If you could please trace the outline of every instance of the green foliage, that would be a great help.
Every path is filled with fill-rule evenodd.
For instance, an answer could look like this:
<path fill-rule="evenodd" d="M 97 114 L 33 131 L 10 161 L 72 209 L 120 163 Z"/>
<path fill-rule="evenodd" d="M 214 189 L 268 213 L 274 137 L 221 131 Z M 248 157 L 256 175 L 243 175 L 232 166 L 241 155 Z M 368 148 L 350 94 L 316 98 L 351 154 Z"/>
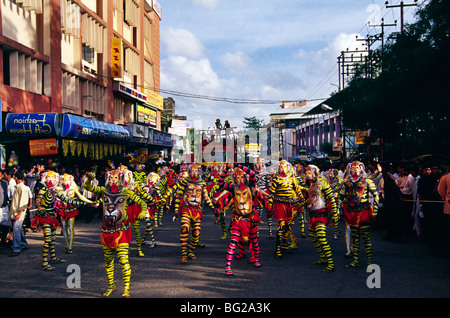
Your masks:
<path fill-rule="evenodd" d="M 401 145 L 405 156 L 413 156 L 425 153 L 433 153 L 450 154 L 450 114 L 449 110 L 450 102 L 450 0 L 431 0 L 416 10 L 417 22 L 406 26 L 404 32 L 396 34 L 394 40 L 386 44 L 383 53 L 380 48 L 374 52 L 374 56 L 380 57 L 376 61 L 376 74 L 365 75 L 360 71 L 343 90 L 333 95 L 326 103 L 341 110 L 345 127 L 349 129 L 371 129 L 388 143 Z"/>
<path fill-rule="evenodd" d="M 254 116 L 252 117 L 244 117 L 244 121 L 243 122 L 245 126 L 243 127 L 246 128 L 250 128 L 258 130 L 260 128 L 264 127 L 264 120 L 259 120 Z"/>

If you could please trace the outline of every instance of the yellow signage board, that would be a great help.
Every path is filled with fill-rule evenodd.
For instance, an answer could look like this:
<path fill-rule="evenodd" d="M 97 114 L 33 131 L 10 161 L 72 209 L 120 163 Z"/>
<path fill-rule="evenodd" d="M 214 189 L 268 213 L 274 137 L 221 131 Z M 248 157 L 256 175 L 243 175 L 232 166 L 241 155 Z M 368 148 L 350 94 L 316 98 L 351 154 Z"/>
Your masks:
<path fill-rule="evenodd" d="M 365 143 L 365 139 L 367 136 L 367 131 L 356 131 L 356 144 L 363 144 Z"/>
<path fill-rule="evenodd" d="M 149 105 L 154 107 L 160 110 L 163 110 L 164 108 L 164 104 L 163 97 L 157 93 L 151 90 L 144 88 L 143 87 L 142 92 L 147 95 L 147 99 L 146 103 Z"/>
<path fill-rule="evenodd" d="M 122 68 L 121 64 L 122 60 L 122 40 L 118 38 L 113 38 L 111 48 L 112 46 L 111 55 L 112 56 L 111 63 L 111 69 L 112 77 L 115 78 L 121 78 L 122 76 Z"/>
<path fill-rule="evenodd" d="M 153 127 L 157 127 L 157 112 L 154 110 L 150 108 L 143 105 L 137 104 L 137 116 L 136 121 L 138 124 L 142 124 L 149 125 Z"/>

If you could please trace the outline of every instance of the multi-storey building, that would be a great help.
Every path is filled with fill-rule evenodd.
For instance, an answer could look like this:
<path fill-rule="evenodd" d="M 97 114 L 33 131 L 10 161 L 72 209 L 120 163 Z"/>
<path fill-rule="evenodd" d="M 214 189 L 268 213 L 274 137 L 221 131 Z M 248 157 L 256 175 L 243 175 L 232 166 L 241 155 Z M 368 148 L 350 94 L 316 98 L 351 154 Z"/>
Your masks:
<path fill-rule="evenodd" d="M 63 158 L 101 159 L 132 149 L 170 146 L 167 136 L 161 136 L 161 113 L 163 109 L 163 97 L 158 94 L 160 87 L 160 40 L 159 27 L 161 19 L 161 8 L 157 0 L 1 0 L 0 5 L 0 84 L 0 98 L 4 124 L 0 140 L 8 158 L 12 150 L 23 160 L 31 156 L 48 155 L 58 155 Z"/>
<path fill-rule="evenodd" d="M 310 105 L 305 101 L 295 102 L 283 102 L 280 108 L 270 114 L 271 122 L 265 128 L 273 130 L 279 135 L 279 154 L 274 154 L 288 160 L 310 160 L 316 158 L 321 158 L 326 157 L 320 146 L 324 143 L 329 143 L 333 145 L 333 149 L 338 153 L 342 151 L 342 147 L 335 144 L 342 140 L 341 131 L 340 112 L 325 108 L 322 103 L 315 105 Z"/>
<path fill-rule="evenodd" d="M 339 153 L 342 149 L 342 145 L 340 146 L 336 145 L 337 140 L 335 139 L 341 140 L 341 125 L 339 112 L 335 111 L 325 111 L 321 109 L 320 104 L 304 115 L 304 117 L 309 119 L 301 123 L 295 127 L 296 143 L 299 154 L 301 159 L 310 158 L 324 157 L 324 154 L 320 147 L 324 143 L 332 144 L 334 149 Z"/>

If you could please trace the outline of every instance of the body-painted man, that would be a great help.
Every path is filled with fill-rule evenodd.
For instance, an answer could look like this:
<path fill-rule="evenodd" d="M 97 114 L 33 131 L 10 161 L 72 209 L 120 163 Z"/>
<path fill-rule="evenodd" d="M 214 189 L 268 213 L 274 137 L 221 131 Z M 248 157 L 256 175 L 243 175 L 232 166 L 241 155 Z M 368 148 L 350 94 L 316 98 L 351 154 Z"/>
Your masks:
<path fill-rule="evenodd" d="M 144 165 L 143 165 L 139 163 L 133 172 L 133 176 L 135 183 L 135 184 L 140 185 L 144 184 L 146 179 L 146 174 L 144 170 Z"/>
<path fill-rule="evenodd" d="M 226 205 L 228 201 L 229 197 L 228 191 L 224 190 L 217 184 L 219 180 L 221 174 L 219 170 L 219 166 L 216 164 L 214 164 L 211 173 L 207 176 L 210 182 L 209 187 L 207 187 L 209 195 L 210 196 L 218 214 L 216 223 L 220 223 L 223 235 L 219 239 L 226 239 L 227 235 L 225 223 L 225 219 Z"/>
<path fill-rule="evenodd" d="M 327 171 L 327 180 L 330 185 L 333 195 L 337 204 L 338 201 L 338 197 L 340 189 L 343 185 L 344 180 L 339 177 L 339 173 L 337 169 L 336 168 L 332 168 Z M 340 232 L 339 227 L 339 223 L 335 223 L 337 224 L 334 224 L 334 233 L 333 235 L 335 240 L 338 239 Z"/>
<path fill-rule="evenodd" d="M 268 172 L 262 159 L 258 157 L 254 166 L 254 170 L 257 178 L 256 183 L 258 189 L 260 189 L 262 194 L 268 197 L 269 195 L 270 183 L 270 177 Z M 261 217 L 264 213 L 266 216 L 267 224 L 268 228 L 269 238 L 274 238 L 272 228 L 272 214 L 268 211 L 267 206 L 265 207 L 260 204 L 256 208 Z"/>
<path fill-rule="evenodd" d="M 74 235 L 74 228 L 75 218 L 79 213 L 78 209 L 78 205 L 74 204 L 69 204 L 65 201 L 57 198 L 55 201 L 55 207 L 57 212 L 60 217 L 64 236 L 66 245 L 64 252 L 70 254 L 74 251 L 72 250 Z M 62 194 L 66 198 L 73 200 L 77 198 L 87 203 L 93 204 L 96 203 L 88 199 L 80 193 L 72 175 L 66 173 L 61 175 L 59 184 L 57 188 L 58 192 Z"/>
<path fill-rule="evenodd" d="M 304 176 L 303 168 L 301 164 L 296 164 L 294 167 L 294 171 L 295 177 L 302 190 L 302 194 L 303 194 L 305 198 L 307 196 L 308 186 L 306 183 L 305 174 Z M 306 212 L 304 208 L 305 207 L 299 206 L 294 210 L 293 215 L 293 220 L 298 216 L 299 223 L 300 225 L 301 236 L 302 238 L 306 238 L 305 230 L 306 224 Z M 293 238 L 294 242 L 292 243 L 294 243 L 293 247 L 297 247 L 298 243 L 298 241 Z"/>
<path fill-rule="evenodd" d="M 137 250 L 137 256 L 144 257 L 144 254 L 142 250 L 142 240 L 140 230 L 140 225 L 143 218 L 139 217 L 143 214 L 141 213 L 146 213 L 148 211 L 142 211 L 140 204 L 134 201 L 129 199 L 127 209 L 127 213 L 128 221 L 132 227 L 135 238 Z M 134 178 L 134 173 L 125 166 L 122 165 L 120 168 L 120 172 L 122 173 L 123 177 L 123 189 L 133 192 L 138 195 L 138 192 L 136 186 L 136 181 Z"/>
<path fill-rule="evenodd" d="M 167 197 L 166 195 L 171 188 L 169 185 L 169 180 L 167 179 L 167 175 L 169 171 L 168 167 L 167 166 L 163 166 L 158 169 L 158 175 L 160 176 L 159 185 L 159 191 L 161 195 Z M 155 222 L 154 227 L 158 227 L 163 225 L 162 223 L 162 219 L 164 211 L 165 203 L 164 201 L 160 201 L 157 205 L 157 209 L 155 217 Z"/>
<path fill-rule="evenodd" d="M 316 264 L 327 265 L 323 272 L 330 272 L 335 270 L 335 267 L 332 256 L 331 248 L 326 238 L 326 230 L 327 226 L 331 226 L 339 220 L 339 213 L 337 207 L 331 188 L 327 180 L 321 175 L 318 167 L 314 165 L 307 165 L 305 175 L 308 186 L 308 197 L 305 206 L 309 213 L 309 217 L 308 221 L 309 225 L 309 236 L 321 259 L 313 263 Z"/>
<path fill-rule="evenodd" d="M 157 205 L 160 200 L 162 200 L 162 196 L 159 190 L 159 175 L 154 172 L 150 172 L 147 176 L 147 186 L 143 187 L 138 184 L 136 188 L 140 196 L 147 204 L 147 212 L 145 218 L 146 223 L 146 227 L 144 233 L 142 237 L 142 243 L 149 245 L 152 248 L 156 246 L 156 242 L 153 230 L 152 222 L 156 221 L 155 220 L 155 216 L 157 211 Z M 148 234 L 151 240 L 151 243 L 144 242 Z"/>
<path fill-rule="evenodd" d="M 294 176 L 292 166 L 289 162 L 283 160 L 279 162 L 278 171 L 273 177 L 270 190 L 269 202 L 268 204 L 269 208 L 273 213 L 274 219 L 278 220 L 278 228 L 276 238 L 275 257 L 278 258 L 282 257 L 281 248 L 282 250 L 282 244 L 286 243 L 288 238 L 291 233 L 291 225 L 293 212 L 304 204 L 304 199 L 301 188 Z"/>
<path fill-rule="evenodd" d="M 244 246 L 247 242 L 251 253 L 250 262 L 256 267 L 260 267 L 259 257 L 258 224 L 262 221 L 256 207 L 260 205 L 267 206 L 267 197 L 256 186 L 256 179 L 255 172 L 248 168 L 239 166 L 234 169 L 232 177 L 232 183 L 225 181 L 226 174 L 224 172 L 219 180 L 219 186 L 230 192 L 232 199 L 231 204 L 232 208 L 231 225 L 231 239 L 227 249 L 225 273 L 228 277 L 234 275 L 231 269 L 231 264 L 236 248 L 239 248 L 239 253 L 236 257 L 237 259 L 245 257 L 245 251 Z"/>
<path fill-rule="evenodd" d="M 128 298 L 130 295 L 129 289 L 130 285 L 131 269 L 128 258 L 129 250 L 129 245 L 132 238 L 132 231 L 128 221 L 127 208 L 129 202 L 138 203 L 142 209 L 138 219 L 144 219 L 147 208 L 146 203 L 137 195 L 131 190 L 124 188 L 124 176 L 122 172 L 118 170 L 112 170 L 107 173 L 107 178 L 104 186 L 94 186 L 90 184 L 89 179 L 94 177 L 94 174 L 89 174 L 84 186 L 88 190 L 101 197 L 103 202 L 103 219 L 101 227 L 101 241 L 103 249 L 105 261 L 105 269 L 109 285 L 103 296 L 109 296 L 115 288 L 114 277 L 114 264 L 115 254 L 116 252 L 122 269 L 122 276 L 124 284 L 124 290 L 122 296 Z"/>
<path fill-rule="evenodd" d="M 368 265 L 372 264 L 372 245 L 370 237 L 370 229 L 371 221 L 376 217 L 378 210 L 379 195 L 375 185 L 371 179 L 367 178 L 364 169 L 364 164 L 358 161 L 353 161 L 349 166 L 350 175 L 346 180 L 342 188 L 340 189 L 338 207 L 342 205 L 344 218 L 346 222 L 350 227 L 352 244 L 353 244 L 353 261 L 346 267 L 359 267 L 359 257 L 360 239 L 364 242 Z M 373 197 L 373 205 L 369 202 L 371 193 Z"/>
<path fill-rule="evenodd" d="M 198 246 L 200 234 L 202 218 L 203 215 L 202 208 L 203 199 L 215 213 L 215 208 L 211 200 L 208 195 L 205 181 L 199 177 L 199 171 L 198 166 L 195 164 L 190 168 L 188 177 L 179 181 L 176 186 L 178 190 L 175 200 L 175 211 L 173 219 L 175 221 L 180 215 L 181 221 L 181 231 L 180 235 L 181 255 L 181 263 L 186 265 L 188 258 L 193 260 L 197 259 L 194 253 L 195 248 Z M 189 241 L 189 235 L 191 232 L 191 238 Z"/>
<path fill-rule="evenodd" d="M 55 206 L 56 199 L 63 201 L 70 205 L 77 205 L 86 204 L 86 203 L 78 200 L 65 197 L 58 189 L 58 185 L 60 177 L 59 174 L 53 171 L 47 171 L 43 174 L 41 182 L 45 185 L 39 191 L 36 197 L 37 216 L 33 220 L 31 225 L 33 229 L 41 225 L 44 237 L 43 254 L 43 261 L 42 270 L 47 271 L 55 269 L 49 264 L 54 264 L 65 261 L 56 257 L 55 250 L 56 229 L 59 225 L 59 223 Z"/>

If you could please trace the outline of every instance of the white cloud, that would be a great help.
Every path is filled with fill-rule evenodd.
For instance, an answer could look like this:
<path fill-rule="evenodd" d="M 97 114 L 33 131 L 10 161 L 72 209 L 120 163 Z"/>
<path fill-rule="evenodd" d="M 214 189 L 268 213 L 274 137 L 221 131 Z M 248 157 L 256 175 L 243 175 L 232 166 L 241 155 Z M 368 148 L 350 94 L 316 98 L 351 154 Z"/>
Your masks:
<path fill-rule="evenodd" d="M 362 37 L 355 33 L 350 34 L 340 33 L 326 46 L 317 50 L 310 50 L 300 49 L 293 55 L 299 62 L 302 74 L 307 78 L 310 84 L 306 93 L 306 98 L 320 98 L 328 96 L 332 92 L 336 90 L 336 86 L 339 81 L 339 77 L 337 67 L 337 57 L 345 50 L 355 51 L 357 49 L 360 51 L 364 51 L 363 42 L 355 40 L 357 35 L 360 39 Z"/>
<path fill-rule="evenodd" d="M 161 42 L 167 53 L 167 57 L 161 60 L 161 88 L 163 89 L 198 95 L 209 95 L 213 96 L 222 92 L 222 85 L 218 75 L 213 69 L 209 59 L 205 56 L 202 43 L 190 31 L 183 29 L 177 29 L 169 28 L 161 38 Z"/>
<path fill-rule="evenodd" d="M 318 72 L 323 72 L 325 68 L 336 64 L 337 58 L 341 53 L 343 51 L 347 49 L 352 50 L 358 49 L 362 51 L 362 46 L 361 42 L 356 41 L 357 33 L 351 34 L 340 33 L 334 40 L 325 47 L 319 50 L 315 50 L 309 51 L 301 49 L 293 55 L 295 57 L 305 62 L 310 66 L 316 66 L 314 67 Z"/>
<path fill-rule="evenodd" d="M 250 57 L 241 51 L 234 53 L 227 53 L 223 55 L 219 58 L 220 61 L 229 72 L 235 74 L 248 74 L 251 70 L 251 63 L 252 61 Z"/>
<path fill-rule="evenodd" d="M 161 87 L 167 89 L 198 95 L 216 95 L 222 91 L 222 85 L 218 76 L 211 67 L 209 60 L 205 58 L 197 59 L 189 59 L 183 56 L 171 56 L 166 59 L 161 61 Z"/>
<path fill-rule="evenodd" d="M 170 28 L 166 30 L 161 30 L 161 44 L 165 46 L 168 55 L 173 56 L 184 56 L 191 59 L 198 59 L 204 57 L 204 48 L 201 42 L 196 38 L 194 34 L 189 31 L 185 29 L 178 29 Z"/>
<path fill-rule="evenodd" d="M 219 1 L 220 0 L 191 0 L 191 2 L 195 5 L 196 5 L 211 9 L 211 8 L 215 8 L 218 5 Z"/>
<path fill-rule="evenodd" d="M 265 2 L 250 0 L 234 2 L 215 0 L 164 0 L 165 15 L 161 23 L 161 88 L 179 92 L 218 97 L 280 100 L 327 97 L 337 88 L 329 83 L 338 83 L 337 58 L 344 49 L 354 50 L 357 46 L 361 49 L 363 42 L 356 41 L 356 34 L 368 32 L 367 21 L 374 23 L 379 19 L 385 0 L 367 0 L 359 2 L 352 0 L 305 0 L 299 1 L 285 0 Z M 231 103 L 221 103 L 205 99 L 196 99 L 173 96 L 176 101 L 177 113 L 195 119 L 203 118 L 212 124 L 217 116 L 229 116 L 230 122 L 242 121 L 238 117 L 267 116 L 279 105 L 239 105 Z M 381 14 L 385 15 L 384 8 Z"/>

